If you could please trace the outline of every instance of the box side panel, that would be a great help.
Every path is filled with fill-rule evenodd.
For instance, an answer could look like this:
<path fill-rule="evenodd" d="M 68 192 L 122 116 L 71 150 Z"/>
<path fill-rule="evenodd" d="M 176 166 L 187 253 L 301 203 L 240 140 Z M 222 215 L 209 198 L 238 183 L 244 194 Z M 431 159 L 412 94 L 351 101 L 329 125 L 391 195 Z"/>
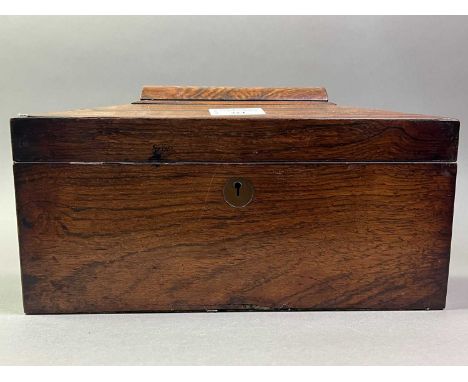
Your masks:
<path fill-rule="evenodd" d="M 25 312 L 30 313 L 59 313 L 144 311 L 338 309 L 442 309 L 445 304 L 451 233 L 456 164 L 304 164 L 288 165 L 206 164 L 202 165 L 36 164 L 15 164 Z M 227 180 L 237 176 L 248 179 L 256 189 L 253 201 L 245 208 L 233 208 L 225 202 L 222 190 Z"/>
<path fill-rule="evenodd" d="M 195 120 L 84 118 L 80 119 L 60 118 L 20 118 L 12 120 L 12 139 L 14 160 L 18 162 L 173 162 L 230 162 L 311 161 L 455 161 L 457 155 L 459 121 L 416 120 L 235 120 L 223 120 L 209 119 Z"/>

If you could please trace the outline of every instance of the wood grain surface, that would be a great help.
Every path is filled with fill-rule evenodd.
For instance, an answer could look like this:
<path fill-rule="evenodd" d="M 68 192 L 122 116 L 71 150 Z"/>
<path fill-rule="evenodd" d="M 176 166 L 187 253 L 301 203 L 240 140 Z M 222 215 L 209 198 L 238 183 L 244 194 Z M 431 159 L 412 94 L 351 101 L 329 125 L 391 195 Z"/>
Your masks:
<path fill-rule="evenodd" d="M 275 88 L 253 87 L 246 88 L 232 87 L 212 87 L 190 86 L 144 86 L 141 95 L 141 100 L 153 100 L 151 99 L 162 100 L 166 99 L 175 100 L 232 100 L 240 101 L 263 100 L 303 100 L 328 101 L 327 93 L 324 87 L 300 88 Z"/>
<path fill-rule="evenodd" d="M 25 312 L 30 313 L 121 312 L 128 311 L 344 309 L 440 309 L 444 307 L 448 271 L 456 164 L 439 163 L 389 164 L 204 164 L 21 164 L 14 165 Z M 223 199 L 222 189 L 227 179 L 240 176 L 249 179 L 255 187 L 255 198 L 246 208 L 232 208 Z"/>
<path fill-rule="evenodd" d="M 324 88 L 251 88 L 145 86 L 140 100 L 133 104 L 35 115 L 11 119 L 11 125 L 24 305 L 26 313 L 140 312 L 145 311 L 390 309 L 442 309 L 445 304 L 451 236 L 459 127 L 457 119 L 338 106 L 329 102 Z M 243 208 L 233 208 L 224 200 L 223 189 L 228 179 L 246 179 L 254 186 L 253 199 Z M 210 116 L 209 108 L 263 108 L 265 115 L 245 116 Z"/>
<path fill-rule="evenodd" d="M 129 119 L 107 118 L 17 118 L 12 120 L 12 140 L 14 161 L 34 162 L 138 162 L 159 161 L 174 162 L 181 161 L 202 162 L 329 161 L 455 161 L 457 157 L 459 122 L 454 120 L 366 120 L 350 119 L 312 120 L 285 120 L 205 119 L 201 120 L 136 118 Z"/>
<path fill-rule="evenodd" d="M 168 119 L 172 120 L 187 119 L 219 120 L 229 122 L 236 120 L 252 121 L 257 120 L 285 120 L 350 120 L 423 120 L 456 121 L 456 119 L 439 116 L 434 116 L 383 110 L 369 109 L 341 106 L 326 102 L 304 101 L 245 101 L 241 102 L 217 101 L 143 101 L 130 104 L 122 105 L 46 113 L 31 114 L 32 117 L 88 118 L 112 118 L 161 119 Z M 265 111 L 265 115 L 231 116 L 210 116 L 209 108 L 240 108 L 261 108 Z"/>

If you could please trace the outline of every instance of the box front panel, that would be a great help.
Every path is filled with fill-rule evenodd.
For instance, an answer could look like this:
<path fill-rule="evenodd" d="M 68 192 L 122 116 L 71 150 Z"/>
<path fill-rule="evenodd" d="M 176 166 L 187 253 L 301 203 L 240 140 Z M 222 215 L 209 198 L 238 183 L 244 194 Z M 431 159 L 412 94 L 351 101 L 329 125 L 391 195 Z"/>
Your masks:
<path fill-rule="evenodd" d="M 337 309 L 439 309 L 444 307 L 449 258 L 456 165 L 439 163 L 271 164 L 14 164 L 24 300 L 26 313 L 114 312 L 137 311 Z M 253 198 L 245 207 L 237 208 L 226 202 L 223 190 L 233 178 L 246 179 L 254 188 Z"/>

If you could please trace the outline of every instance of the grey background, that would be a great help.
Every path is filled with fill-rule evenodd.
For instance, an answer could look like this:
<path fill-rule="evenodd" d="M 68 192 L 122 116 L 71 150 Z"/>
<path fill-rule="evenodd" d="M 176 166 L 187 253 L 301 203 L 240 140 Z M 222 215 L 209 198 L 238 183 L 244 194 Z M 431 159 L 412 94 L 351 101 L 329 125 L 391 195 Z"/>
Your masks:
<path fill-rule="evenodd" d="M 468 18 L 464 17 L 0 17 L 0 364 L 360 364 L 468 364 L 468 237 L 467 232 L 468 138 L 462 127 L 468 119 Z M 362 312 L 177 314 L 26 316 L 22 314 L 9 126 L 9 118 L 19 113 L 32 113 L 125 103 L 136 100 L 143 84 L 262 86 L 326 86 L 331 101 L 346 105 L 380 108 L 460 118 L 462 124 L 448 302 L 447 310 L 428 312 Z"/>

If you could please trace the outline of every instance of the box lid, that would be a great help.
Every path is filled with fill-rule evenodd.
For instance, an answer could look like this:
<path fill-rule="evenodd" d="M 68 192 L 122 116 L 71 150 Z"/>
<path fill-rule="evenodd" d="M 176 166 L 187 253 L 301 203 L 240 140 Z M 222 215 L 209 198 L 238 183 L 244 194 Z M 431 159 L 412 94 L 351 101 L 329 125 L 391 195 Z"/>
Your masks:
<path fill-rule="evenodd" d="M 144 86 L 139 101 L 126 105 L 76 110 L 20 117 L 11 119 L 13 156 L 16 162 L 240 162 L 377 161 L 455 161 L 457 156 L 459 121 L 450 118 L 339 106 L 329 102 L 325 88 L 248 88 Z"/>

